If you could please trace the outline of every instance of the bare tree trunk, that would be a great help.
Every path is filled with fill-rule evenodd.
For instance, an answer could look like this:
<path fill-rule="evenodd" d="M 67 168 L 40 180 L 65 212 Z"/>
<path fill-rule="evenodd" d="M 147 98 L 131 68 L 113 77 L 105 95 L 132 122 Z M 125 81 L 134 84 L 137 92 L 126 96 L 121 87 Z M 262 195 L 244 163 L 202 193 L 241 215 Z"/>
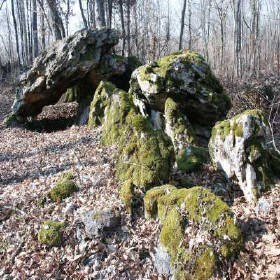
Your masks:
<path fill-rule="evenodd" d="M 111 28 L 112 26 L 112 21 L 113 5 L 113 0 L 108 0 L 108 27 Z"/>
<path fill-rule="evenodd" d="M 48 6 L 49 6 L 52 23 L 54 33 L 56 41 L 57 40 L 61 40 L 64 36 L 65 38 L 65 31 L 62 20 L 59 13 L 57 8 L 57 4 L 56 0 L 47 0 Z"/>
<path fill-rule="evenodd" d="M 259 33 L 259 18 L 260 8 L 260 4 L 259 0 L 250 0 L 251 15 L 250 44 L 250 71 L 252 75 L 256 75 L 257 50 L 257 48 Z"/>
<path fill-rule="evenodd" d="M 85 28 L 88 29 L 88 26 L 86 18 L 84 14 L 84 13 L 82 5 L 82 0 L 79 0 L 79 4 L 80 10 L 84 25 Z"/>
<path fill-rule="evenodd" d="M 188 43 L 188 49 L 191 50 L 192 48 L 192 0 L 188 0 L 188 32 L 189 36 Z"/>
<path fill-rule="evenodd" d="M 242 76 L 241 67 L 241 57 L 242 37 L 242 33 L 241 35 L 242 27 L 242 0 L 233 0 L 234 18 L 234 64 L 235 74 L 238 78 Z"/>
<path fill-rule="evenodd" d="M 33 32 L 33 56 L 35 59 L 38 55 L 39 50 L 38 49 L 38 34 L 37 17 L 37 1 L 35 0 L 33 0 Z"/>
<path fill-rule="evenodd" d="M 97 17 L 98 27 L 105 27 L 106 25 L 105 17 L 104 0 L 96 0 L 97 4 Z"/>
<path fill-rule="evenodd" d="M 20 68 L 21 65 L 20 53 L 19 46 L 19 40 L 18 36 L 17 23 L 15 15 L 14 0 L 11 0 L 11 7 L 13 20 L 15 32 L 16 42 L 16 46 L 17 52 L 18 64 Z"/>
<path fill-rule="evenodd" d="M 185 23 L 185 19 L 186 5 L 186 0 L 184 0 L 183 5 L 181 19 L 181 27 L 180 31 L 179 46 L 179 50 L 183 49 L 182 48 L 183 38 L 184 27 Z"/>
<path fill-rule="evenodd" d="M 127 3 L 127 50 L 128 56 L 131 56 L 131 42 L 130 25 L 131 22 L 130 17 L 130 11 L 131 1 L 129 0 L 127 0 L 126 5 Z"/>
<path fill-rule="evenodd" d="M 88 4 L 88 11 L 89 17 L 90 27 L 92 28 L 96 28 L 96 22 L 95 7 L 95 0 L 87 0 Z"/>
<path fill-rule="evenodd" d="M 122 56 L 124 56 L 125 51 L 126 35 L 125 28 L 124 19 L 123 4 L 123 0 L 119 0 L 119 5 L 120 15 L 122 30 Z"/>
<path fill-rule="evenodd" d="M 69 34 L 69 18 L 71 9 L 70 8 L 70 0 L 67 0 L 67 11 L 65 17 L 66 32 L 66 36 L 70 35 Z"/>
<path fill-rule="evenodd" d="M 139 54 L 139 48 L 138 35 L 139 37 L 138 30 L 138 19 L 137 8 L 137 4 L 135 4 L 133 10 L 133 15 L 134 13 L 133 19 L 134 17 L 135 34 L 135 45 L 136 55 L 138 58 Z"/>

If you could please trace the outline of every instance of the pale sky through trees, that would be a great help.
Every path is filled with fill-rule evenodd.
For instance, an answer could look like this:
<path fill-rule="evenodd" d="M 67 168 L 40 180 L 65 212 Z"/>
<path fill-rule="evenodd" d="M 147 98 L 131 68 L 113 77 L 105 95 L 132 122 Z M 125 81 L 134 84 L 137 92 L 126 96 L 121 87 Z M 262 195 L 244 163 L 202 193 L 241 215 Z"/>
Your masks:
<path fill-rule="evenodd" d="M 184 24 L 182 24 L 182 16 L 183 0 L 138 0 L 133 2 L 129 9 L 126 1 L 116 2 L 109 18 L 108 2 L 106 2 L 106 19 L 110 19 L 111 25 L 107 21 L 106 25 L 116 29 L 121 33 L 120 43 L 117 47 L 117 53 L 125 55 L 132 54 L 147 62 L 175 51 L 182 47 L 182 49 L 189 48 L 203 55 L 212 67 L 222 72 L 225 66 L 229 74 L 236 57 L 236 42 L 235 38 L 237 21 L 234 15 L 236 3 L 241 3 L 240 22 L 240 56 L 246 57 L 242 63 L 249 65 L 252 58 L 249 50 L 254 49 L 254 55 L 258 57 L 259 64 L 261 64 L 261 59 L 265 59 L 268 66 L 273 69 L 276 59 L 280 67 L 280 56 L 278 60 L 280 20 L 280 0 L 187 0 Z M 13 0 L 16 5 L 16 20 L 12 17 L 11 0 L 7 0 L 0 11 L 0 22 L 1 26 L 0 41 L 0 58 L 2 62 L 13 61 L 24 53 L 32 53 L 32 19 L 33 13 L 31 0 Z M 92 20 L 93 16 L 98 20 L 98 10 L 96 5 L 94 11 L 87 6 L 88 1 L 82 0 L 84 19 L 82 16 L 78 0 L 67 1 L 57 0 L 57 10 L 62 23 L 66 30 L 65 34 L 70 35 L 86 26 L 99 26 Z M 39 52 L 50 46 L 57 37 L 53 34 L 55 29 L 47 21 L 51 21 L 50 10 L 45 0 L 44 9 L 38 8 L 38 24 Z M 16 48 L 15 20 L 16 22 L 20 44 Z M 67 2 L 74 6 L 67 11 Z M 258 8 L 254 10 L 252 2 L 256 4 Z M 94 4 L 98 1 L 89 1 Z M 121 14 L 120 5 L 123 10 Z M 44 44 L 42 38 L 46 39 Z M 251 43 L 254 37 L 255 42 Z M 271 62 L 267 63 L 270 58 Z"/>

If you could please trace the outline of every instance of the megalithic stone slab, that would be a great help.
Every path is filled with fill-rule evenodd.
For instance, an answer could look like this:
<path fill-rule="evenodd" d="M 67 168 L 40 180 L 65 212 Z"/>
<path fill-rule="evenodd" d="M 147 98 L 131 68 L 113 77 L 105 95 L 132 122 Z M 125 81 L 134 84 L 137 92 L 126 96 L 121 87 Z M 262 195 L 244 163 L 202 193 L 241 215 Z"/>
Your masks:
<path fill-rule="evenodd" d="M 51 47 L 40 55 L 35 61 L 31 69 L 20 79 L 18 87 L 16 90 L 16 98 L 12 108 L 13 114 L 20 118 L 25 118 L 29 116 L 35 116 L 41 112 L 44 106 L 56 103 L 64 92 L 75 84 L 89 74 L 92 78 L 100 79 L 99 74 L 100 62 L 104 56 L 110 54 L 112 47 L 116 45 L 119 39 L 117 31 L 110 29 L 82 30 L 69 37 L 57 42 Z"/>

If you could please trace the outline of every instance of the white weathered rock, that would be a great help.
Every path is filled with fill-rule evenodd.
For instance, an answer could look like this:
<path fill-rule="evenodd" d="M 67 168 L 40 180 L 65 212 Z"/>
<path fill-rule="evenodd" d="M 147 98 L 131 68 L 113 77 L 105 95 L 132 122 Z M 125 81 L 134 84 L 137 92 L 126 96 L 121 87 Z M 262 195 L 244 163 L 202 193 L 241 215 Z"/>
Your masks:
<path fill-rule="evenodd" d="M 12 108 L 13 114 L 22 117 L 34 116 L 41 112 L 44 106 L 56 103 L 64 92 L 80 81 L 89 74 L 91 82 L 100 79 L 99 74 L 111 69 L 101 69 L 100 62 L 103 58 L 107 63 L 107 68 L 111 67 L 112 72 L 117 71 L 117 73 L 125 71 L 124 67 L 115 67 L 120 65 L 115 60 L 110 62 L 109 56 L 111 48 L 118 43 L 118 35 L 116 31 L 111 29 L 102 29 L 100 30 L 82 30 L 69 37 L 57 42 L 51 47 L 36 59 L 31 69 L 21 79 L 17 90 L 16 99 Z"/>
<path fill-rule="evenodd" d="M 228 178 L 237 179 L 246 199 L 251 202 L 256 200 L 259 194 L 270 186 L 273 182 L 274 171 L 275 161 L 279 161 L 277 157 L 273 156 L 266 143 L 270 135 L 270 131 L 267 120 L 262 112 L 257 110 L 248 110 L 233 118 L 216 124 L 212 131 L 212 136 L 210 140 L 209 147 L 211 157 L 214 164 L 225 172 Z"/>
<path fill-rule="evenodd" d="M 157 271 L 160 275 L 170 276 L 172 275 L 174 270 L 171 265 L 171 258 L 167 251 L 167 249 L 165 248 L 159 243 L 155 250 L 155 257 L 154 264 Z"/>
<path fill-rule="evenodd" d="M 114 231 L 117 228 L 121 226 L 121 219 L 119 215 L 115 213 L 110 209 L 106 209 L 104 210 L 90 210 L 82 212 L 79 216 L 80 221 L 84 224 L 85 233 L 88 238 L 92 239 L 102 237 L 104 234 L 104 232 Z"/>

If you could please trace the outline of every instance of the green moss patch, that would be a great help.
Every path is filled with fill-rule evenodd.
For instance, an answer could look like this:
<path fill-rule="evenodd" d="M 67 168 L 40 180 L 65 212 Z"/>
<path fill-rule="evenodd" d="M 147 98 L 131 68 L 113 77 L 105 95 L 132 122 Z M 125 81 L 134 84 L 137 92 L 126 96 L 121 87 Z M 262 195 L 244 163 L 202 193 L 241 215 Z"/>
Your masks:
<path fill-rule="evenodd" d="M 64 226 L 64 223 L 47 220 L 48 221 L 44 221 L 40 228 L 38 235 L 38 241 L 41 243 L 51 247 L 55 246 L 57 247 L 61 245 L 62 241 L 62 232 L 61 232 Z"/>
<path fill-rule="evenodd" d="M 125 206 L 126 210 L 129 214 L 132 214 L 132 204 L 134 196 L 134 188 L 133 184 L 131 180 L 126 180 L 128 181 L 124 182 L 120 189 L 120 197 Z"/>
<path fill-rule="evenodd" d="M 120 181 L 132 180 L 133 184 L 145 190 L 161 183 L 162 182 L 168 182 L 174 159 L 173 147 L 169 138 L 160 130 L 156 131 L 152 130 L 150 124 L 148 129 L 139 132 L 139 126 L 133 127 L 133 120 L 135 116 L 132 116 L 128 121 L 125 129 L 119 143 L 119 159 L 117 163 L 117 170 L 116 174 Z M 136 118 L 138 123 L 138 117 Z"/>
<path fill-rule="evenodd" d="M 9 127 L 18 122 L 16 115 L 12 114 L 8 114 L 5 118 L 4 120 L 4 124 Z"/>
<path fill-rule="evenodd" d="M 157 203 L 159 198 L 167 194 L 176 189 L 177 188 L 171 185 L 165 185 L 161 186 L 155 187 L 145 193 L 144 202 L 145 216 L 147 219 L 154 218 L 157 214 Z"/>
<path fill-rule="evenodd" d="M 209 158 L 208 151 L 205 149 L 200 147 L 190 146 L 184 151 L 181 151 L 178 155 L 176 159 L 177 164 L 179 169 L 187 172 L 198 171 L 199 171 L 199 169 L 203 164 L 208 162 Z"/>
<path fill-rule="evenodd" d="M 73 179 L 74 177 L 72 172 L 68 172 L 63 174 L 62 175 L 57 181 L 56 184 L 48 193 L 48 197 L 52 199 L 52 200 L 56 202 L 60 202 L 64 199 L 71 196 L 74 192 L 78 191 L 78 189 L 77 185 Z"/>
<path fill-rule="evenodd" d="M 166 186 L 161 186 L 148 191 L 144 199 L 145 203 L 145 211 L 154 217 L 156 212 L 163 226 L 160 236 L 160 242 L 166 248 L 171 258 L 171 263 L 174 268 L 174 277 L 179 280 L 188 279 L 210 279 L 218 268 L 220 263 L 218 260 L 227 259 L 237 254 L 243 245 L 243 241 L 241 232 L 235 224 L 233 215 L 229 207 L 219 198 L 209 191 L 201 187 L 195 187 L 188 189 L 177 189 L 171 186 L 167 186 L 172 191 L 168 194 L 164 194 Z M 199 242 L 191 246 L 188 240 L 195 238 L 202 238 Z"/>
<path fill-rule="evenodd" d="M 102 81 L 98 87 L 91 105 L 91 110 L 89 122 L 91 128 L 102 124 L 102 143 L 106 145 L 115 145 L 118 147 L 116 169 L 116 176 L 122 185 L 120 193 L 128 210 L 131 204 L 129 201 L 132 197 L 132 193 L 130 189 L 130 184 L 143 190 L 148 189 L 163 182 L 167 182 L 174 162 L 174 152 L 172 143 L 167 135 L 161 130 L 154 130 L 149 119 L 141 115 L 133 104 L 131 95 L 123 91 L 118 89 L 110 82 Z"/>

